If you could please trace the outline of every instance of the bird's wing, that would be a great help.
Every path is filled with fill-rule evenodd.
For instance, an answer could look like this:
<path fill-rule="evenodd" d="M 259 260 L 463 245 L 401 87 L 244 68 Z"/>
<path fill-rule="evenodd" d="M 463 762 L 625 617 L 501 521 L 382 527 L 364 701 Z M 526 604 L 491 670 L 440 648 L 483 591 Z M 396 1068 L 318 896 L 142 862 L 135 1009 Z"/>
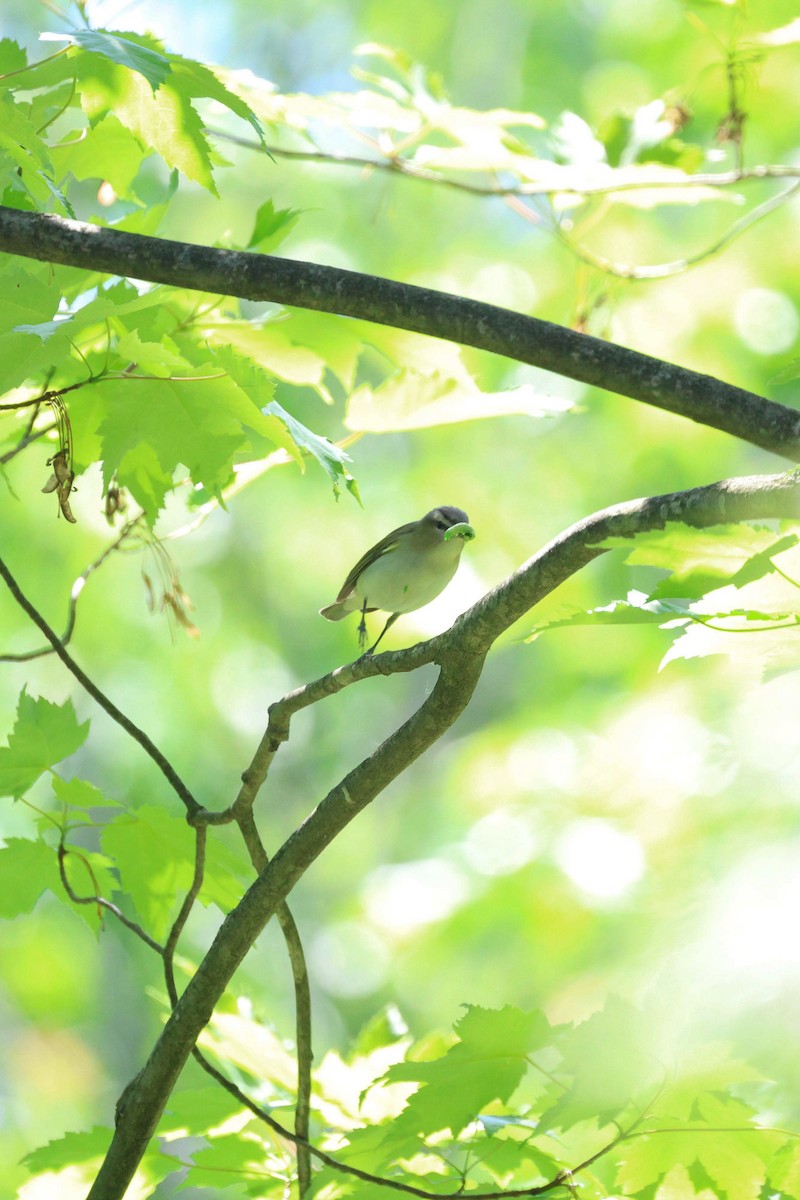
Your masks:
<path fill-rule="evenodd" d="M 351 570 L 346 579 L 337 597 L 337 603 L 346 599 L 353 591 L 361 573 L 379 558 L 393 551 L 397 547 L 398 541 L 401 536 L 410 532 L 417 522 L 411 522 L 399 527 L 387 535 L 367 551 Z"/>

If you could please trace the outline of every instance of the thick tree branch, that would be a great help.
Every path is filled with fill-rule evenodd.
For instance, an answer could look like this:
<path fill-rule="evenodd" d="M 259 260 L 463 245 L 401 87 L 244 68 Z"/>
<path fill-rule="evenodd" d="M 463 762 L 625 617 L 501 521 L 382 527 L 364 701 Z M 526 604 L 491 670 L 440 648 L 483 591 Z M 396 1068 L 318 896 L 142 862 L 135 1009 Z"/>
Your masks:
<path fill-rule="evenodd" d="M 784 457 L 800 461 L 800 413 L 724 382 L 569 329 L 481 302 L 337 268 L 244 252 L 207 247 L 122 232 L 45 214 L 20 211 L 0 206 L 0 247 L 8 253 L 160 283 L 350 316 L 446 339 L 509 357 L 640 401 L 731 434 Z"/>
<path fill-rule="evenodd" d="M 277 907 L 276 916 L 283 935 L 290 961 L 294 985 L 297 1062 L 297 1098 L 295 1106 L 295 1126 L 298 1181 L 298 1193 L 301 1200 L 307 1193 L 311 1180 L 311 1165 L 309 1147 L 313 1051 L 312 1046 L 312 1016 L 310 982 L 305 955 L 298 927 L 287 902 L 283 901 Z M 238 825 L 254 867 L 260 875 L 268 865 L 268 858 L 255 823 L 252 806 L 242 809 L 237 816 Z"/>
<path fill-rule="evenodd" d="M 480 676 L 487 651 L 499 635 L 570 576 L 603 552 L 597 544 L 609 536 L 630 536 L 643 531 L 662 528 L 669 520 L 681 520 L 698 527 L 742 520 L 800 516 L 800 486 L 793 474 L 725 481 L 697 489 L 628 502 L 592 515 L 563 533 L 463 615 L 448 632 L 419 647 L 379 656 L 386 674 L 434 661 L 441 666 L 436 686 L 418 711 L 339 783 L 283 845 L 224 922 L 199 969 L 183 993 L 142 1071 L 127 1089 L 120 1104 L 118 1125 L 107 1156 L 89 1194 L 89 1200 L 120 1200 L 153 1133 L 170 1092 L 218 1000 L 260 932 L 306 870 L 348 823 L 401 773 L 447 731 L 467 705 Z M 319 698 L 329 693 L 315 684 L 308 690 Z"/>

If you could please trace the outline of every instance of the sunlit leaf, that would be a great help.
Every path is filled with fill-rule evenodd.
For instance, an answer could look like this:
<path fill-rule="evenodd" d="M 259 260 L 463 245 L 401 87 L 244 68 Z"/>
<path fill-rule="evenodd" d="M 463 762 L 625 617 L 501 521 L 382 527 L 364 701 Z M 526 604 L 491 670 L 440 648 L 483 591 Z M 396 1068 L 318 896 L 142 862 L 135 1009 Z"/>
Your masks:
<path fill-rule="evenodd" d="M 409 1100 L 407 1108 L 396 1120 L 403 1132 L 429 1133 L 448 1128 L 455 1134 L 479 1115 L 483 1107 L 495 1100 L 507 1101 L 525 1074 L 528 1066 L 527 1055 L 547 1041 L 552 1032 L 543 1014 L 526 1012 L 508 1006 L 497 1011 L 471 1006 L 455 1028 L 460 1040 L 439 1060 L 420 1062 L 406 1061 L 390 1068 L 385 1078 L 390 1082 L 415 1081 L 423 1085 Z"/>
<path fill-rule="evenodd" d="M 162 938 L 168 930 L 170 921 L 175 915 L 179 894 L 189 889 L 194 873 L 192 832 L 183 820 L 154 805 L 147 805 L 133 813 L 121 815 L 104 827 L 101 839 L 103 850 L 115 861 L 120 877 L 122 890 L 130 896 L 143 923 L 152 937 Z"/>
<path fill-rule="evenodd" d="M 593 625 L 663 624 L 668 620 L 673 620 L 686 612 L 674 605 L 663 604 L 657 601 L 648 601 L 645 593 L 630 591 L 626 600 L 616 600 L 607 605 L 588 610 L 576 609 L 554 617 L 535 627 L 525 640 L 530 642 L 546 631 L 558 628 Z"/>
<path fill-rule="evenodd" d="M 0 40 L 0 73 L 5 74 L 21 70 L 27 65 L 26 51 L 13 39 L 6 37 Z"/>
<path fill-rule="evenodd" d="M 42 697 L 35 698 L 23 690 L 19 699 L 15 724 L 8 738 L 8 748 L 0 748 L 0 794 L 20 796 L 48 769 L 77 750 L 88 737 L 89 722 L 78 723 L 72 702 L 68 700 L 62 705 L 55 704 Z"/>
<path fill-rule="evenodd" d="M 226 108 L 250 124 L 257 134 L 263 146 L 264 138 L 262 126 L 252 109 L 243 99 L 228 88 L 215 73 L 212 69 L 204 64 L 176 55 L 170 55 L 170 61 L 174 71 L 172 84 L 187 97 L 192 99 L 207 98 Z"/>
<path fill-rule="evenodd" d="M 33 271 L 8 263 L 2 271 L 0 293 L 0 333 L 10 332 L 22 324 L 34 325 L 43 321 L 49 321 L 58 309 L 60 294 L 56 281 L 46 273 Z"/>
<path fill-rule="evenodd" d="M 222 1123 L 236 1113 L 243 1111 L 241 1103 L 222 1088 L 211 1086 L 203 1088 L 175 1092 L 170 1096 L 164 1118 L 161 1123 L 161 1130 L 174 1136 L 197 1135 L 207 1135 L 213 1127 Z"/>
<path fill-rule="evenodd" d="M 117 120 L 112 112 L 97 123 L 83 131 L 77 131 L 51 151 L 55 169 L 60 179 L 69 172 L 78 180 L 95 179 L 108 180 L 119 195 L 126 195 L 144 159 L 149 152 L 129 130 Z"/>
<path fill-rule="evenodd" d="M 23 1160 L 30 1171 L 56 1170 L 74 1163 L 79 1163 L 102 1158 L 106 1153 L 113 1131 L 104 1127 L 96 1126 L 90 1131 L 69 1133 L 28 1154 Z"/>
<path fill-rule="evenodd" d="M 288 1092 L 292 1092 L 296 1086 L 297 1070 L 294 1058 L 277 1036 L 262 1023 L 253 1018 L 231 1013 L 216 1013 L 199 1040 L 204 1047 L 212 1050 L 223 1059 L 234 1063 L 260 1081 L 269 1083 Z"/>
<path fill-rule="evenodd" d="M 797 533 L 778 535 L 770 529 L 746 525 L 718 526 L 700 530 L 679 523 L 669 522 L 663 530 L 657 530 L 629 539 L 616 537 L 607 539 L 600 544 L 605 548 L 626 550 L 626 562 L 631 565 L 646 565 L 668 570 L 671 574 L 654 588 L 650 598 L 656 600 L 672 597 L 695 599 L 728 583 L 739 588 L 775 570 L 774 557 L 794 547 L 798 541 Z"/>
<path fill-rule="evenodd" d="M 540 1118 L 549 1125 L 562 1128 L 587 1119 L 613 1119 L 631 1102 L 646 1095 L 648 1090 L 654 1094 L 663 1074 L 653 1059 L 649 1043 L 647 1021 L 633 1006 L 616 997 L 610 997 L 603 1010 L 564 1034 L 558 1044 L 563 1070 L 573 1077 L 572 1084 Z"/>
<path fill-rule="evenodd" d="M 81 104 L 93 124 L 111 113 L 145 146 L 150 147 L 164 159 L 168 166 L 175 168 L 188 178 L 214 192 L 211 156 L 202 121 L 187 96 L 174 85 L 171 77 L 154 92 L 146 78 L 141 74 L 93 53 L 77 66 L 81 75 Z"/>
<path fill-rule="evenodd" d="M 357 487 L 346 466 L 351 460 L 349 455 L 326 438 L 318 436 L 293 417 L 278 402 L 272 401 L 264 410 L 266 414 L 278 417 L 285 425 L 293 440 L 298 447 L 312 455 L 323 468 L 328 476 L 337 494 L 342 483 L 358 499 Z"/>
<path fill-rule="evenodd" d="M 541 393 L 528 384 L 497 393 L 482 393 L 476 385 L 470 386 L 437 373 L 425 377 L 413 371 L 403 371 L 375 389 L 364 386 L 352 393 L 348 401 L 346 424 L 353 431 L 382 433 L 425 428 L 464 421 L 510 415 L 523 415 L 532 417 L 553 416 L 570 410 L 573 406 L 568 401 Z"/>
<path fill-rule="evenodd" d="M 69 808 L 86 809 L 101 807 L 118 807 L 120 802 L 107 796 L 94 785 L 85 780 L 77 778 L 66 780 L 54 773 L 51 779 L 53 790 L 58 799 Z"/>
<path fill-rule="evenodd" d="M 193 1187 L 218 1189 L 255 1182 L 258 1186 L 258 1195 L 267 1200 L 280 1200 L 286 1195 L 287 1185 L 286 1178 L 290 1171 L 290 1160 L 287 1151 L 282 1159 L 271 1153 L 263 1140 L 254 1130 L 246 1134 L 228 1134 L 215 1137 L 212 1144 L 194 1152 L 185 1183 Z"/>
<path fill-rule="evenodd" d="M 171 71 L 171 65 L 168 58 L 150 47 L 139 43 L 123 33 L 92 29 L 78 29 L 71 31 L 70 37 L 85 50 L 102 56 L 121 66 L 140 74 L 146 79 L 154 92 L 165 82 Z"/>
<path fill-rule="evenodd" d="M 246 248 L 255 249 L 263 253 L 269 253 L 279 245 L 291 231 L 302 214 L 302 210 L 294 209 L 276 209 L 271 199 L 267 200 L 257 210 L 253 229 Z"/>
<path fill-rule="evenodd" d="M 62 891 L 55 851 L 43 842 L 11 837 L 0 851 L 0 917 L 8 919 L 31 911 L 45 889 L 57 895 Z"/>

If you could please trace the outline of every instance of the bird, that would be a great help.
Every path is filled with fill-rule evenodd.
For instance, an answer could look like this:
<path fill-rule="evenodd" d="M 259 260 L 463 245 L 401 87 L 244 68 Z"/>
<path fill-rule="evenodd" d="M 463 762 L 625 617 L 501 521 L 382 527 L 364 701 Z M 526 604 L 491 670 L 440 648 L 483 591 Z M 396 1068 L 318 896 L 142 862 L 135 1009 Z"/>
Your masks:
<path fill-rule="evenodd" d="M 377 640 L 361 657 L 371 656 L 387 631 L 400 615 L 421 608 L 439 595 L 455 574 L 465 542 L 476 536 L 466 513 L 458 507 L 443 505 L 429 511 L 421 519 L 402 525 L 385 536 L 363 555 L 348 574 L 334 603 L 320 609 L 320 615 L 332 621 L 337 621 L 356 611 L 362 613 L 359 628 L 359 648 L 363 648 L 367 638 L 365 613 L 380 610 L 390 614 Z"/>

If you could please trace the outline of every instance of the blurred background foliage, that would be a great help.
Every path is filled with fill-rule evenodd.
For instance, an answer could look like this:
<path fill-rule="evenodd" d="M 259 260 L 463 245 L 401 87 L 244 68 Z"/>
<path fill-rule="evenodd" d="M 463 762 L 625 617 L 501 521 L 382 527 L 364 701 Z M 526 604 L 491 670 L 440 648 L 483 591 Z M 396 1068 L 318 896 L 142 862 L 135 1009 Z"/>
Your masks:
<path fill-rule="evenodd" d="M 660 1009 L 678 1031 L 731 1041 L 744 1058 L 800 1095 L 796 1023 L 800 755 L 796 733 L 800 676 L 765 674 L 757 653 L 673 662 L 658 672 L 670 635 L 653 628 L 568 629 L 523 644 L 538 614 L 515 628 L 493 652 L 473 703 L 451 734 L 393 784 L 329 849 L 290 898 L 309 956 L 314 989 L 315 1053 L 344 1046 L 380 1007 L 395 1003 L 415 1034 L 453 1022 L 462 1004 L 541 1006 L 553 1020 L 580 1019 L 617 992 Z M 357 556 L 388 529 L 442 502 L 465 507 L 478 533 L 455 583 L 435 606 L 397 622 L 386 642 L 396 648 L 435 631 L 574 520 L 616 501 L 782 467 L 767 453 L 627 400 L 466 349 L 462 359 L 487 392 L 527 383 L 576 403 L 579 411 L 537 419 L 522 415 L 360 437 L 348 447 L 364 508 L 345 493 L 335 503 L 323 472 L 277 466 L 169 548 L 191 603 L 197 639 L 147 610 L 142 571 L 158 576 L 150 551 L 115 555 L 91 578 L 80 600 L 73 651 L 90 676 L 155 739 L 210 808 L 229 804 L 263 727 L 269 702 L 355 654 L 355 622 L 332 626 L 317 618 Z M 559 230 L 547 204 L 515 205 L 383 171 L 262 156 L 220 139 L 219 198 L 182 180 L 158 233 L 202 243 L 245 245 L 262 202 L 302 212 L 278 253 L 454 291 L 584 329 L 790 403 L 800 299 L 796 262 L 799 208 L 786 204 L 694 267 L 662 279 L 625 279 L 587 264 L 569 243 L 635 269 L 703 254 L 748 210 L 777 191 L 775 182 L 744 182 L 720 201 L 651 208 L 593 200 L 569 213 Z M 360 43 L 390 45 L 439 79 L 453 105 L 538 113 L 544 126 L 528 135 L 542 146 L 593 132 L 610 146 L 635 113 L 657 100 L 682 112 L 679 137 L 700 154 L 695 169 L 733 169 L 740 147 L 715 135 L 730 117 L 731 77 L 744 115 L 743 162 L 796 164 L 797 43 L 770 48 L 759 36 L 796 18 L 795 0 L 735 4 L 642 0 L 503 1 L 275 0 L 268 5 L 117 2 L 89 6 L 94 24 L 157 34 L 172 51 L 271 79 L 280 93 L 352 92 Z M 162 1019 L 159 962 L 113 923 L 100 936 L 46 894 L 33 912 L 0 929 L 0 1016 L 4 1043 L 3 1160 L 66 1130 L 106 1121 L 118 1093 L 149 1051 Z M 327 790 L 410 712 L 431 688 L 432 673 L 372 680 L 298 716 L 256 811 L 267 848 L 275 849 Z M 108 542 L 97 468 L 78 479 L 74 527 L 56 519 L 53 499 L 39 496 L 45 451 L 18 457 L 6 470 L 3 547 L 21 582 L 56 628 L 63 626 L 70 583 Z M 79 691 L 73 700 L 92 735 L 68 766 L 124 805 L 178 805 L 139 750 Z M 293 1036 L 290 978 L 278 933 L 267 930 L 236 980 L 236 992 L 284 1038 Z M 612 553 L 571 581 L 547 608 L 600 605 L 655 577 Z M 73 684 L 52 657 L 7 667 L 0 679 L 0 711 L 9 729 L 20 688 L 63 702 Z M 310 427 L 336 441 L 347 437 L 344 388 L 331 379 L 332 406 L 312 387 L 295 386 L 281 402 Z M 5 0 L 3 30 L 40 58 L 37 33 L 61 26 L 43 7 Z M 299 312 L 298 341 L 335 354 L 338 319 Z M 6 595 L 1 600 L 3 649 L 22 651 L 39 640 Z M 217 929 L 215 908 L 195 913 L 182 952 L 197 959 Z M 6 803 L 2 836 L 30 836 L 31 810 Z M 379 384 L 387 365 L 376 350 L 362 362 L 363 381 Z M 178 503 L 169 503 L 160 530 L 186 520 Z M 89 184 L 78 216 L 90 219 L 98 206 Z M 409 355 L 431 352 L 423 339 L 408 339 Z M 45 785 L 34 802 L 54 804 Z M 153 168 L 153 198 L 165 184 Z"/>

